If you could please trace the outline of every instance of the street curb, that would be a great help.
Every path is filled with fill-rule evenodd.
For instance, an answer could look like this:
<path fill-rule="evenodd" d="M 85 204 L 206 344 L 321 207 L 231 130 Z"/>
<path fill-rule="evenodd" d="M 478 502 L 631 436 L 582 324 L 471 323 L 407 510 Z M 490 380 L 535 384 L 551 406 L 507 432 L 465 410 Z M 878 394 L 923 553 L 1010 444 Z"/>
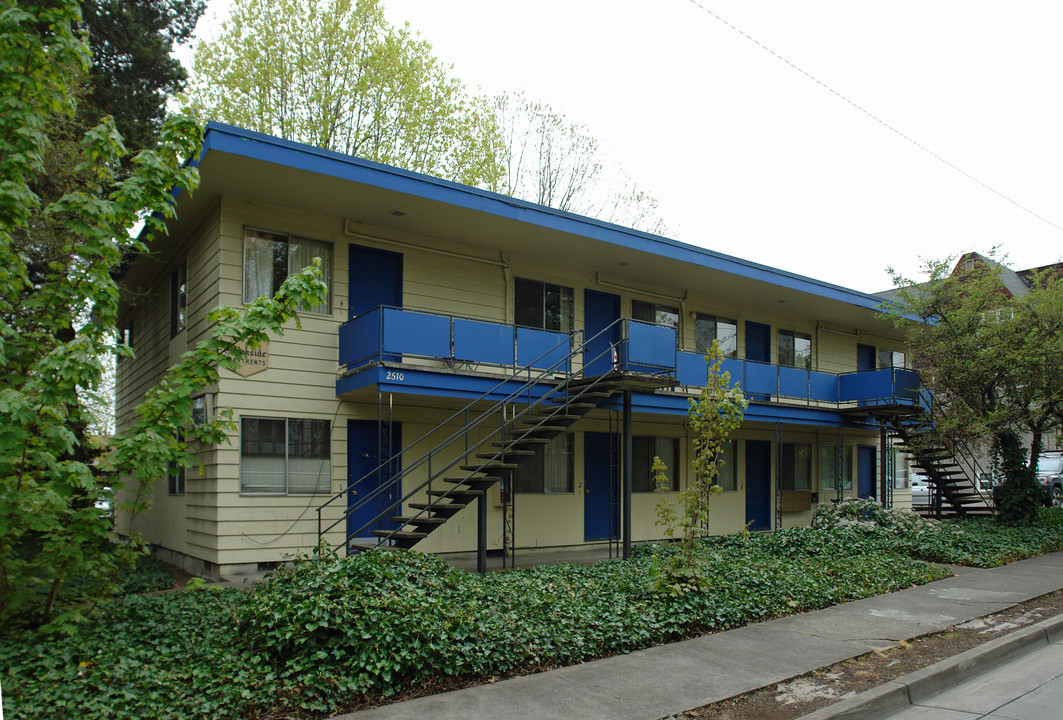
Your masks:
<path fill-rule="evenodd" d="M 803 716 L 798 720 L 823 720 L 846 719 L 874 720 L 885 717 L 997 667 L 1016 657 L 1063 639 L 1063 615 L 1059 615 L 1001 637 L 868 691 L 844 699 L 829 706 Z"/>

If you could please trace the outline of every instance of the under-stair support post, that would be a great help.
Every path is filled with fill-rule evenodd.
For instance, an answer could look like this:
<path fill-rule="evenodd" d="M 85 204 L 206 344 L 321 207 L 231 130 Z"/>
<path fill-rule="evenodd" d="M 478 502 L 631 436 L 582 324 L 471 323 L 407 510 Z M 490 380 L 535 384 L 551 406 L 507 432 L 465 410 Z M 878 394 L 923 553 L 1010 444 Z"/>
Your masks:
<path fill-rule="evenodd" d="M 629 558 L 631 553 L 631 521 L 632 479 L 632 390 L 625 389 L 623 393 L 624 456 L 623 463 L 622 494 L 622 556 L 625 560 Z"/>
<path fill-rule="evenodd" d="M 880 419 L 880 501 L 883 507 L 889 507 L 889 486 L 887 448 L 887 433 L 885 419 Z"/>
<path fill-rule="evenodd" d="M 477 499 L 477 572 L 482 575 L 486 574 L 487 542 L 487 497 L 488 493 L 484 490 Z"/>

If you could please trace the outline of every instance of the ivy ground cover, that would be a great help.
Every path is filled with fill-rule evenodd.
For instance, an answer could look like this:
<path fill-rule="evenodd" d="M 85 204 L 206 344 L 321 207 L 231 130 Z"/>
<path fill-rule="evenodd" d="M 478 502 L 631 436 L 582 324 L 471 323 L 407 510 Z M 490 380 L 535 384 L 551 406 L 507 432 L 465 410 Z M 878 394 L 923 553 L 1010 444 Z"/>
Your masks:
<path fill-rule="evenodd" d="M 696 550 L 710 589 L 672 595 L 655 590 L 654 573 L 675 549 L 670 546 L 640 546 L 629 561 L 608 561 L 585 567 L 564 564 L 478 576 L 450 568 L 441 559 L 413 552 L 372 552 L 345 559 L 315 557 L 298 559 L 251 591 L 203 588 L 175 593 L 133 596 L 110 602 L 73 636 L 43 635 L 27 627 L 0 630 L 0 673 L 5 717 L 158 718 L 316 718 L 447 677 L 485 678 L 571 663 L 891 591 L 942 578 L 949 572 L 920 558 L 990 565 L 1063 547 L 1063 524 L 1050 523 L 1038 528 L 1008 529 L 989 523 L 933 523 L 900 533 L 890 518 L 854 518 L 822 518 L 817 527 L 707 539 Z M 988 545 L 988 552 L 978 555 L 979 542 Z"/>

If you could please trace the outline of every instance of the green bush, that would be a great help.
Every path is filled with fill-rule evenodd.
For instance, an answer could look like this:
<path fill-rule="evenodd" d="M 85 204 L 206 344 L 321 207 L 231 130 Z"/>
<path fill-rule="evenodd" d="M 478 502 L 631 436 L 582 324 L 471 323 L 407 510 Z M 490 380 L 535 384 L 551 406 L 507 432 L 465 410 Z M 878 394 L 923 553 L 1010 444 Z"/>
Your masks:
<path fill-rule="evenodd" d="M 436 557 L 408 551 L 372 552 L 345 559 L 325 556 L 300 557 L 249 591 L 210 589 L 121 598 L 109 603 L 73 638 L 14 628 L 0 629 L 0 683 L 4 687 L 5 717 L 164 718 L 213 718 L 318 717 L 443 678 L 496 676 L 528 669 L 559 666 L 900 589 L 948 576 L 948 570 L 924 560 L 989 566 L 1062 547 L 1063 515 L 1049 512 L 1042 526 L 1015 528 L 988 521 L 937 523 L 856 505 L 817 519 L 817 527 L 707 538 L 694 551 L 706 590 L 672 593 L 655 591 L 653 578 L 679 551 L 675 544 L 637 546 L 630 561 L 609 561 L 586 567 L 563 564 L 479 576 L 453 569 Z"/>

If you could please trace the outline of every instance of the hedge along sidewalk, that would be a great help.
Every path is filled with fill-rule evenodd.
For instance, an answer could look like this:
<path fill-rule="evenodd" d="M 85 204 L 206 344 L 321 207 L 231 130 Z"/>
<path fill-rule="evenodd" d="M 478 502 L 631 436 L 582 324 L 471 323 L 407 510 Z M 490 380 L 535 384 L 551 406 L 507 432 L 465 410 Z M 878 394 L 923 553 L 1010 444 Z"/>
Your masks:
<path fill-rule="evenodd" d="M 505 720 L 509 718 L 610 718 L 654 720 L 777 683 L 822 667 L 995 612 L 1063 587 L 1063 552 L 1057 552 L 990 569 L 955 568 L 956 576 L 905 590 L 578 665 L 413 700 L 338 717 L 350 720 L 381 720 L 418 717 Z"/>

